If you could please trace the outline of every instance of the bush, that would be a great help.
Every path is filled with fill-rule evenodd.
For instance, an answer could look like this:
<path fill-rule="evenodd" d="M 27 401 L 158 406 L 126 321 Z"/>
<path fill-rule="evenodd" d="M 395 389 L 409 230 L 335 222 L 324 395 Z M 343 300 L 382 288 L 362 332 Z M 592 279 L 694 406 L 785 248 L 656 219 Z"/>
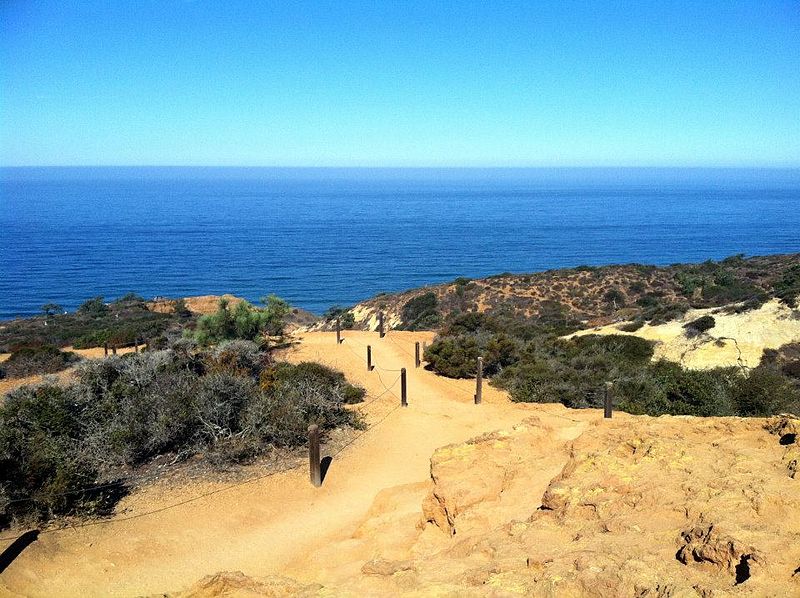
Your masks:
<path fill-rule="evenodd" d="M 336 305 L 329 308 L 322 317 L 328 322 L 333 322 L 338 319 L 340 323 L 340 327 L 344 330 L 355 328 L 355 317 L 353 313 L 346 308 Z"/>
<path fill-rule="evenodd" d="M 432 292 L 428 292 L 411 299 L 404 305 L 401 312 L 402 324 L 401 328 L 407 330 L 414 330 L 429 329 L 439 325 L 440 319 L 440 315 L 437 309 L 438 303 L 436 295 Z"/>
<path fill-rule="evenodd" d="M 102 296 L 98 296 L 84 302 L 78 309 L 78 313 L 90 317 L 101 317 L 109 313 L 109 307 L 106 305 Z"/>
<path fill-rule="evenodd" d="M 686 324 L 682 327 L 687 330 L 687 334 L 694 335 L 700 334 L 714 328 L 716 323 L 714 317 L 710 315 L 705 315 Z"/>
<path fill-rule="evenodd" d="M 14 351 L 8 359 L 0 365 L 6 377 L 18 378 L 38 374 L 54 373 L 64 370 L 82 359 L 75 353 L 62 351 L 58 348 L 51 345 L 43 345 L 45 346 L 25 347 Z"/>
<path fill-rule="evenodd" d="M 778 413 L 787 412 L 800 413 L 800 392 L 791 380 L 777 370 L 770 367 L 761 366 L 754 369 L 733 388 L 732 398 L 736 413 L 745 416 L 764 417 Z"/>
<path fill-rule="evenodd" d="M 447 337 L 436 340 L 426 348 L 424 355 L 429 367 L 437 373 L 452 378 L 466 378 L 475 377 L 477 370 L 477 357 L 481 354 L 475 336 L 462 335 L 455 337 Z"/>
<path fill-rule="evenodd" d="M 637 331 L 643 327 L 645 323 L 643 320 L 638 319 L 631 322 L 626 323 L 620 326 L 619 329 L 624 332 L 632 333 Z"/>
<path fill-rule="evenodd" d="M 324 433 L 343 425 L 360 426 L 358 415 L 344 406 L 363 400 L 365 391 L 348 383 L 342 374 L 319 364 L 274 364 L 253 342 L 231 341 L 211 351 L 195 352 L 182 341 L 169 350 L 124 355 L 80 364 L 76 370 L 78 381 L 62 388 L 50 382 L 35 387 L 25 386 L 8 395 L 0 408 L 0 501 L 32 496 L 34 500 L 10 503 L 6 516 L 39 518 L 75 512 L 86 513 L 99 508 L 97 491 L 77 492 L 78 488 L 92 488 L 95 484 L 118 477 L 162 454 L 172 454 L 178 459 L 202 452 L 212 464 L 251 459 L 272 447 L 296 447 L 306 442 L 308 425 L 317 423 Z"/>
<path fill-rule="evenodd" d="M 202 345 L 215 344 L 226 340 L 239 339 L 254 341 L 262 341 L 265 335 L 281 335 L 290 309 L 288 304 L 273 295 L 261 300 L 267 304 L 264 309 L 259 309 L 245 301 L 241 301 L 233 309 L 225 298 L 220 299 L 217 311 L 213 314 L 203 316 L 198 320 L 195 336 Z"/>

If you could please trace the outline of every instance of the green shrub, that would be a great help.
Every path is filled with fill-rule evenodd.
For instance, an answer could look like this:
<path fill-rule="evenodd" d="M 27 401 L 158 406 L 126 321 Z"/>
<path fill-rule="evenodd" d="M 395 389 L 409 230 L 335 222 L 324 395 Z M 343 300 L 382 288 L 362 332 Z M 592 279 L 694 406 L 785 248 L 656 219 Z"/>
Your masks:
<path fill-rule="evenodd" d="M 4 362 L 0 366 L 6 377 L 18 378 L 38 374 L 54 373 L 64 370 L 82 359 L 75 353 L 62 351 L 58 348 L 51 345 L 24 347 L 17 350 Z"/>
<path fill-rule="evenodd" d="M 432 292 L 428 292 L 411 299 L 404 304 L 401 312 L 402 324 L 402 328 L 406 330 L 416 330 L 429 329 L 438 325 L 440 321 L 440 315 L 437 308 L 438 302 L 436 295 Z"/>
<path fill-rule="evenodd" d="M 252 341 L 230 341 L 210 351 L 197 352 L 184 340 L 174 343 L 173 349 L 115 356 L 108 359 L 84 362 L 76 368 L 77 382 L 63 387 L 48 383 L 34 387 L 26 385 L 8 395 L 0 408 L 0 503 L 28 496 L 34 500 L 7 503 L 6 516 L 40 518 L 75 512 L 99 512 L 99 507 L 108 508 L 107 496 L 94 490 L 76 492 L 122 475 L 160 455 L 173 454 L 177 460 L 201 452 L 212 464 L 251 459 L 273 446 L 294 447 L 305 443 L 309 424 L 318 424 L 324 433 L 342 425 L 361 426 L 357 414 L 344 405 L 363 400 L 365 391 L 348 383 L 341 373 L 313 363 L 275 365 Z"/>
<path fill-rule="evenodd" d="M 102 296 L 98 296 L 84 302 L 78 309 L 78 313 L 90 317 L 101 317 L 109 313 L 109 307 L 106 305 Z"/>
<path fill-rule="evenodd" d="M 333 322 L 338 319 L 340 323 L 340 327 L 344 330 L 355 328 L 355 317 L 353 313 L 346 308 L 336 305 L 329 308 L 322 317 L 328 322 Z"/>
<path fill-rule="evenodd" d="M 267 305 L 264 309 L 259 309 L 245 301 L 241 301 L 233 309 L 225 298 L 220 299 L 217 311 L 213 314 L 203 316 L 198 320 L 195 336 L 200 343 L 204 345 L 214 344 L 227 340 L 240 339 L 254 341 L 262 341 L 265 335 L 281 335 L 290 309 L 284 301 L 272 295 L 261 300 Z"/>
<path fill-rule="evenodd" d="M 774 285 L 774 289 L 776 296 L 789 306 L 793 308 L 797 307 L 797 299 L 800 294 L 800 263 L 790 267 Z"/>
<path fill-rule="evenodd" d="M 736 413 L 745 416 L 763 417 L 783 412 L 800 413 L 800 392 L 790 379 L 777 370 L 769 367 L 760 366 L 750 371 L 749 375 L 743 377 L 733 389 L 732 398 Z"/>
<path fill-rule="evenodd" d="M 476 375 L 477 367 L 477 357 L 481 355 L 475 336 L 461 335 L 456 337 L 447 337 L 436 340 L 425 349 L 424 357 L 431 369 L 442 375 L 453 378 L 469 378 Z"/>
<path fill-rule="evenodd" d="M 682 328 L 686 329 L 687 333 L 694 335 L 703 333 L 715 327 L 716 322 L 713 316 L 709 315 L 705 315 L 685 324 Z"/>
<path fill-rule="evenodd" d="M 638 319 L 631 322 L 626 323 L 620 326 L 619 329 L 624 332 L 628 332 L 630 333 L 635 332 L 642 328 L 645 324 L 644 320 Z"/>

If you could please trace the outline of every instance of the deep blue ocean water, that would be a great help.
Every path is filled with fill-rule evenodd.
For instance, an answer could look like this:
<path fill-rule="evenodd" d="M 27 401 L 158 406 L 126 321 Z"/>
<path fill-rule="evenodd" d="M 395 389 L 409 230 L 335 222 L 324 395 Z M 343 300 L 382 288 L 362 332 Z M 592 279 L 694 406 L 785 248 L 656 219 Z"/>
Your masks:
<path fill-rule="evenodd" d="M 524 272 L 586 264 L 695 262 L 740 253 L 751 255 L 800 251 L 800 170 L 612 169 L 446 170 L 98 168 L 0 169 L 0 319 L 37 313 L 44 302 L 55 302 L 70 310 L 95 294 L 112 299 L 132 290 L 146 297 L 232 293 L 253 300 L 272 292 L 318 314 L 334 304 L 348 305 L 383 291 L 393 291 L 450 280 L 459 276 L 478 277 L 507 271 Z"/>

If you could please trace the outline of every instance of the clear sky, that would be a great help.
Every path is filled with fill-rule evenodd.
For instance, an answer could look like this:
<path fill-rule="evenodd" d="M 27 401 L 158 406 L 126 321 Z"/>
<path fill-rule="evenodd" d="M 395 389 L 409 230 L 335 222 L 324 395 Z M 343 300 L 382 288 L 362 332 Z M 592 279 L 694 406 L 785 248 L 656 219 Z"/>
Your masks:
<path fill-rule="evenodd" d="M 0 0 L 0 165 L 48 165 L 571 166 L 605 165 L 800 166 L 800 5 L 799 1 L 575 2 L 447 2 L 343 1 L 274 2 L 134 0 L 98 1 Z"/>

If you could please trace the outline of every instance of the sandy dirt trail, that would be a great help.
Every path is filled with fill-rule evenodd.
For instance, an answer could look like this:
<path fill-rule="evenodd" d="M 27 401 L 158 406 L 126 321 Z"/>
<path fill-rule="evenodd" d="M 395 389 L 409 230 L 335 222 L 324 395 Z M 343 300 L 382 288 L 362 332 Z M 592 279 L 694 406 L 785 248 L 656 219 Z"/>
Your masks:
<path fill-rule="evenodd" d="M 182 589 L 207 574 L 223 570 L 239 570 L 251 576 L 287 574 L 324 583 L 329 571 L 323 558 L 330 546 L 346 544 L 367 516 L 374 501 L 384 490 L 394 488 L 409 511 L 417 511 L 430 479 L 430 458 L 435 448 L 516 424 L 534 413 L 555 430 L 554 434 L 564 439 L 576 437 L 598 413 L 593 410 L 571 412 L 558 405 L 523 405 L 510 403 L 506 395 L 484 384 L 483 405 L 473 405 L 474 381 L 446 380 L 414 365 L 414 342 L 431 340 L 432 334 L 391 332 L 381 340 L 376 333 L 346 331 L 344 344 L 336 345 L 333 333 L 306 333 L 286 357 L 292 361 L 315 360 L 344 371 L 349 379 L 364 386 L 370 395 L 362 408 L 369 429 L 334 458 L 321 489 L 311 487 L 305 467 L 240 485 L 180 506 L 169 506 L 207 491 L 224 488 L 224 484 L 195 484 L 183 489 L 180 496 L 139 491 L 122 501 L 123 514 L 114 520 L 98 525 L 43 534 L 0 575 L 0 594 L 32 596 L 135 596 Z M 409 406 L 399 408 L 400 387 L 397 369 L 407 367 Z M 368 373 L 365 366 L 366 344 L 372 345 L 376 370 Z M 121 520 L 140 513 L 142 517 Z M 171 507 L 152 514 L 159 507 Z M 11 542 L 3 541 L 0 551 Z"/>

